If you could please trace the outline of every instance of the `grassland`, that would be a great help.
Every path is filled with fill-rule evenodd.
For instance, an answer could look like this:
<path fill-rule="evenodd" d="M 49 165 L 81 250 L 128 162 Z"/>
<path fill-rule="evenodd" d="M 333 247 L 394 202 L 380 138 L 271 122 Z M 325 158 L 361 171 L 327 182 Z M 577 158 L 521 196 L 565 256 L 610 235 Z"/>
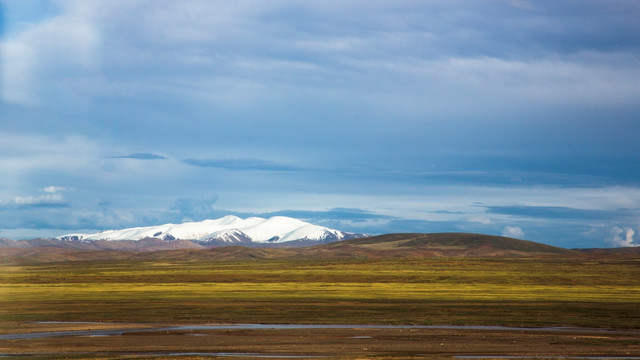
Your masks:
<path fill-rule="evenodd" d="M 0 270 L 0 332 L 9 332 L 13 323 L 27 321 L 101 321 L 157 323 L 280 323 L 387 324 L 465 324 L 531 326 L 573 326 L 627 328 L 640 328 L 640 260 L 526 259 L 427 258 L 422 259 L 372 260 L 330 260 L 173 261 L 169 260 L 140 262 L 127 260 L 83 262 L 79 261 L 29 265 L 3 265 Z"/>

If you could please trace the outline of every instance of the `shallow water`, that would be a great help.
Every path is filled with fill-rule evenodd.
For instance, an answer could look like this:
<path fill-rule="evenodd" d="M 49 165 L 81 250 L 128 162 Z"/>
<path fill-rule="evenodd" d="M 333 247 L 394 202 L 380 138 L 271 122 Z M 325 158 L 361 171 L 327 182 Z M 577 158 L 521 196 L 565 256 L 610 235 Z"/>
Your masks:
<path fill-rule="evenodd" d="M 146 357 L 149 356 L 161 356 L 165 357 L 170 356 L 190 356 L 213 357 L 241 357 L 264 358 L 282 359 L 323 358 L 327 356 L 297 355 L 269 354 L 253 353 L 235 353 L 221 352 L 217 353 L 213 352 L 142 352 L 138 353 L 128 352 L 126 353 L 112 353 L 113 356 L 119 357 L 142 356 Z M 0 354 L 0 357 L 33 356 L 58 356 L 61 355 L 57 353 L 51 354 L 33 354 L 23 353 L 21 354 Z M 105 353 L 101 352 L 99 353 L 75 353 L 74 355 L 92 356 Z"/>
<path fill-rule="evenodd" d="M 133 333 L 167 331 L 189 331 L 212 330 L 276 330 L 283 329 L 287 330 L 296 329 L 434 329 L 467 330 L 499 331 L 538 332 L 566 332 L 599 333 L 613 332 L 620 333 L 640 333 L 640 331 L 601 329 L 555 327 L 522 327 L 459 325 L 373 325 L 311 324 L 218 324 L 214 325 L 187 325 L 163 327 L 138 328 L 97 329 L 22 333 L 4 334 L 0 335 L 0 340 L 13 340 L 34 339 L 69 336 L 114 336 L 126 333 Z M 65 322 L 50 322 L 58 324 L 65 324 Z M 70 322 L 67 324 L 78 324 L 78 322 Z"/>
<path fill-rule="evenodd" d="M 28 333 L 6 334 L 0 335 L 0 340 L 14 340 L 35 339 L 70 336 L 108 336 L 121 335 L 127 332 L 134 332 L 142 329 L 123 329 L 109 330 L 97 329 L 95 330 L 76 330 L 62 331 L 40 332 Z"/>
<path fill-rule="evenodd" d="M 455 356 L 454 354 L 453 359 L 557 359 L 561 357 L 557 356 L 498 356 L 492 355 L 482 356 L 478 355 L 472 356 Z M 640 357 L 615 357 L 607 356 L 603 357 L 583 356 L 562 356 L 561 359 L 582 360 L 580 359 L 589 360 L 635 360 L 640 359 Z"/>
<path fill-rule="evenodd" d="M 267 358 L 322 358 L 325 356 L 317 356 L 295 355 L 266 354 L 254 353 L 210 353 L 188 352 L 184 352 L 182 353 L 144 353 L 145 356 L 149 355 L 154 356 L 190 356 L 231 357 L 244 357 Z"/>

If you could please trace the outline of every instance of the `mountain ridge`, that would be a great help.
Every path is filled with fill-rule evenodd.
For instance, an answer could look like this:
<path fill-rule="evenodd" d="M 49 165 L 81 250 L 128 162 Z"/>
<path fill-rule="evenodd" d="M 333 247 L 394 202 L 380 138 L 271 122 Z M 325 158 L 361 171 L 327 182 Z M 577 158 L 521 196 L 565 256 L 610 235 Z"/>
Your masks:
<path fill-rule="evenodd" d="M 26 247 L 0 248 L 0 263 L 34 263 L 64 261 L 127 260 L 145 261 L 149 260 L 184 261 L 200 260 L 213 261 L 248 260 L 330 260 L 385 259 L 402 258 L 407 259 L 445 257 L 470 258 L 567 258 L 584 259 L 599 258 L 636 259 L 640 253 L 622 253 L 603 250 L 595 254 L 523 240 L 499 236 L 467 233 L 400 233 L 374 236 L 313 245 L 305 246 L 294 242 L 278 243 L 261 243 L 250 246 L 228 243 L 224 246 L 207 246 L 184 240 L 166 241 L 159 239 L 145 239 L 141 241 L 93 241 L 87 244 L 92 247 L 81 248 L 82 242 L 47 241 L 42 240 L 41 245 L 50 244 L 42 247 Z M 118 249 L 113 246 L 121 244 L 122 248 Z M 106 244 L 111 247 L 98 249 Z"/>
<path fill-rule="evenodd" d="M 99 240 L 117 241 L 130 240 L 136 241 L 153 238 L 167 241 L 182 240 L 187 240 L 206 245 L 228 244 L 281 243 L 297 241 L 320 242 L 320 243 L 362 237 L 366 235 L 346 232 L 308 223 L 297 219 L 281 216 L 276 216 L 266 219 L 258 217 L 251 217 L 244 219 L 231 215 L 216 219 L 209 219 L 197 222 L 187 222 L 179 224 L 170 223 L 154 226 L 128 228 L 117 230 L 108 230 L 90 234 L 72 233 L 55 238 L 62 241 L 76 241 L 89 242 Z"/>

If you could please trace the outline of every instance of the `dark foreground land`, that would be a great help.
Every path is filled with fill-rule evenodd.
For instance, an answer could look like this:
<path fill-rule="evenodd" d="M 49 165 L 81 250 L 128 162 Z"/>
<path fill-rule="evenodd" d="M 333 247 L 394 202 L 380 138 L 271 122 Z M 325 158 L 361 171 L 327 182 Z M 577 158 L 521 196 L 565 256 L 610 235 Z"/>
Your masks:
<path fill-rule="evenodd" d="M 132 330 L 121 335 L 99 336 L 82 335 L 24 340 L 5 340 L 0 342 L 1 351 L 25 359 L 52 358 L 78 359 L 89 358 L 109 359 L 116 358 L 174 359 L 227 358 L 234 359 L 279 358 L 409 359 L 522 358 L 636 358 L 640 355 L 639 331 L 606 331 L 579 329 L 555 330 L 541 329 L 503 330 L 499 329 L 393 328 L 371 328 L 354 326 L 346 328 L 278 329 L 158 330 L 151 328 L 143 332 Z M 95 329 L 127 326 L 131 329 L 141 324 L 42 324 L 41 330 Z"/>
<path fill-rule="evenodd" d="M 128 358 L 203 358 L 318 357 L 341 358 L 448 358 L 465 356 L 506 357 L 562 357 L 640 358 L 640 260 L 630 257 L 448 258 L 347 259 L 311 258 L 305 260 L 283 259 L 223 260 L 182 253 L 165 253 L 152 256 L 95 260 L 6 262 L 0 268 L 0 354 L 29 358 Z M 264 329 L 166 329 L 171 324 L 351 324 L 347 327 Z M 94 329 L 117 328 L 119 333 L 63 333 L 58 336 L 27 339 L 11 338 L 10 334 Z M 472 325 L 517 327 L 522 329 L 486 328 L 418 328 L 360 327 L 364 324 L 383 325 Z M 538 328 L 559 327 L 564 329 L 526 329 L 522 327 Z M 144 332 L 129 330 L 133 328 L 150 328 Z"/>

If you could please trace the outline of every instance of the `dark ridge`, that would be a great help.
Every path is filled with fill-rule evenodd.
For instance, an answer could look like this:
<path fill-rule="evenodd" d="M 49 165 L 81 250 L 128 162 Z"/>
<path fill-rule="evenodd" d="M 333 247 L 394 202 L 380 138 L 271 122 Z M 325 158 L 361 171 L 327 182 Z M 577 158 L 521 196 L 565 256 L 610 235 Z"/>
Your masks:
<path fill-rule="evenodd" d="M 387 244 L 399 248 L 449 248 L 453 247 L 464 248 L 490 247 L 494 249 L 503 250 L 513 250 L 529 252 L 540 252 L 560 254 L 564 254 L 574 252 L 567 249 L 526 240 L 522 240 L 501 236 L 466 233 L 445 233 L 423 234 L 401 233 L 399 234 L 387 234 L 358 239 L 348 240 L 334 244 L 365 245 Z"/>
<path fill-rule="evenodd" d="M 376 248 L 381 250 L 386 249 L 390 250 L 394 249 L 437 250 L 480 250 L 509 251 L 527 253 L 568 254 L 574 253 L 574 251 L 562 248 L 525 240 L 521 240 L 507 237 L 481 234 L 467 233 L 435 233 L 431 234 L 413 233 L 396 233 L 343 241 L 327 245 L 327 247 L 342 247 L 347 246 Z"/>
<path fill-rule="evenodd" d="M 636 247 L 631 247 L 609 248 L 596 248 L 576 249 L 572 249 L 575 251 L 586 254 L 612 254 L 621 255 L 640 256 L 640 246 Z"/>

